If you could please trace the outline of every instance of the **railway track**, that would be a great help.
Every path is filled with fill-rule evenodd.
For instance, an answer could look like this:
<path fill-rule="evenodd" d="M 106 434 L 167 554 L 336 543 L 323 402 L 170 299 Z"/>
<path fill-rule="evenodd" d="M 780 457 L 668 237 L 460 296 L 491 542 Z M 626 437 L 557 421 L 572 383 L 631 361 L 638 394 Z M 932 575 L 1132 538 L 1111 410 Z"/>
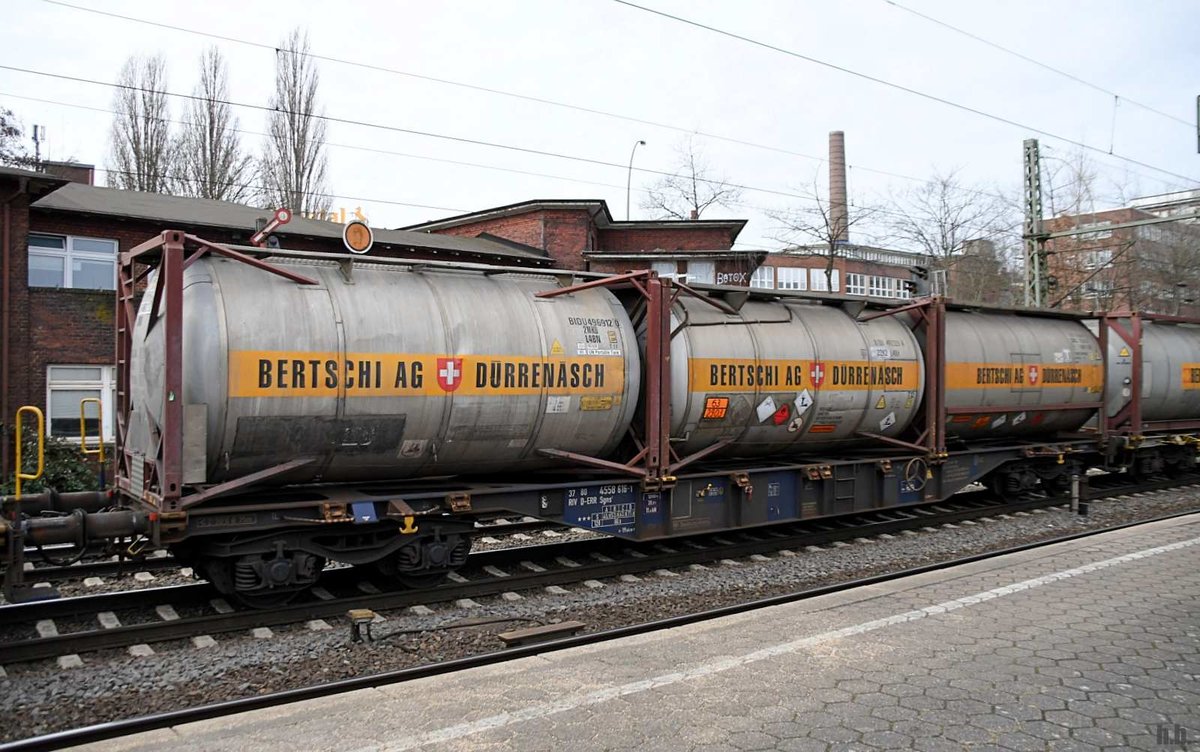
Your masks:
<path fill-rule="evenodd" d="M 9 637 L 0 643 L 0 665 L 278 626 L 343 616 L 350 607 L 385 611 L 607 579 L 797 550 L 809 546 L 827 545 L 1007 514 L 1021 514 L 1065 503 L 1060 497 L 998 503 L 981 492 L 962 494 L 952 500 L 929 505 L 891 509 L 734 532 L 698 536 L 661 543 L 634 543 L 614 538 L 573 541 L 474 553 L 458 577 L 438 587 L 424 590 L 398 589 L 354 567 L 334 570 L 301 602 L 266 610 L 238 609 L 218 597 L 207 583 L 152 588 L 0 607 L 0 621 Z M 1099 479 L 1092 498 L 1185 487 L 1195 480 L 1136 485 Z M 60 621 L 78 628 L 60 632 Z"/>
<path fill-rule="evenodd" d="M 44 562 L 43 552 L 35 548 L 27 548 L 25 552 L 26 576 L 30 581 L 52 583 L 86 579 L 92 577 L 120 577 L 133 575 L 140 572 L 155 572 L 185 569 L 176 559 L 164 550 L 160 550 L 143 557 L 130 557 L 108 554 L 97 548 L 77 563 L 62 565 Z M 558 523 L 530 518 L 512 520 L 502 518 L 477 524 L 475 534 L 480 537 L 495 537 L 528 535 L 549 530 L 557 530 L 566 527 Z M 47 547 L 44 551 L 51 558 L 72 556 L 78 552 L 73 546 Z"/>
<path fill-rule="evenodd" d="M 962 565 L 1027 550 L 1035 549 L 1195 513 L 1191 510 L 1067 534 L 1046 539 L 831 584 L 827 584 L 741 603 L 623 626 L 439 662 L 398 669 L 252 696 L 132 717 L 11 742 L 0 746 L 6 752 L 29 752 L 55 749 L 99 741 L 335 695 L 356 690 L 390 685 L 582 646 L 591 645 L 812 598 Z M 1133 493 L 1165 489 L 1144 487 Z M 1096 494 L 1097 499 L 1122 493 Z"/>

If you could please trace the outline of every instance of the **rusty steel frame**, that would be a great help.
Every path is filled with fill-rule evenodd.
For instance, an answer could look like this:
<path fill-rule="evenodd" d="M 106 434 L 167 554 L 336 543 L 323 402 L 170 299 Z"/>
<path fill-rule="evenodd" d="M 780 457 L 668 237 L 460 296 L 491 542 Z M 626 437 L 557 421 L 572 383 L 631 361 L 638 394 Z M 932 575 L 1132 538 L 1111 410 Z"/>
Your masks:
<path fill-rule="evenodd" d="M 1200 421 L 1144 421 L 1142 410 L 1143 358 L 1142 339 L 1145 321 L 1169 323 L 1200 324 L 1200 319 L 1162 314 L 1147 314 L 1134 312 L 1098 313 L 1100 347 L 1107 367 L 1110 337 L 1114 335 L 1129 347 L 1131 363 L 1130 397 L 1114 415 L 1108 416 L 1107 405 L 1103 409 L 1102 418 L 1099 422 L 1101 435 L 1106 438 L 1111 435 L 1139 437 L 1148 432 L 1165 431 L 1200 431 Z M 1128 329 L 1121 322 L 1122 318 L 1129 321 Z M 1105 395 L 1109 385 L 1105 382 Z M 1105 379 L 1109 370 L 1105 367 Z"/>
<path fill-rule="evenodd" d="M 116 413 L 116 448 L 113 459 L 113 475 L 118 491 L 161 513 L 174 514 L 184 511 L 193 502 L 193 497 L 208 498 L 214 493 L 184 496 L 182 463 L 183 457 L 183 271 L 203 254 L 215 253 L 301 284 L 317 284 L 314 280 L 177 230 L 167 230 L 128 251 L 119 254 L 117 266 L 116 317 L 117 406 Z M 131 358 L 138 303 L 138 286 L 156 268 L 159 272 L 154 284 L 149 327 L 162 326 L 165 345 L 163 374 L 164 400 L 161 424 L 153 426 L 155 445 L 148 455 L 135 454 L 128 445 L 130 427 L 128 421 L 131 410 Z M 134 478 L 142 478 L 140 487 L 134 487 Z M 223 484 L 221 492 L 228 492 L 230 484 Z M 234 487 L 250 482 L 241 478 Z"/>
<path fill-rule="evenodd" d="M 639 451 L 625 463 L 549 448 L 538 450 L 544 455 L 598 468 L 628 474 L 641 479 L 645 487 L 658 486 L 670 479 L 671 466 L 670 433 L 670 314 L 677 292 L 672 291 L 672 281 L 660 278 L 652 269 L 627 273 L 558 288 L 537 293 L 535 297 L 550 298 L 599 287 L 613 288 L 628 287 L 637 291 L 645 301 L 646 344 L 643 359 L 643 431 L 641 436 L 631 429 L 634 442 Z M 688 291 L 702 298 L 696 291 Z"/>
<path fill-rule="evenodd" d="M 945 362 L 945 339 L 946 299 L 940 296 L 930 296 L 911 303 L 856 316 L 857 321 L 868 321 L 879 318 L 907 314 L 912 321 L 914 330 L 924 330 L 925 342 L 922 355 L 925 381 L 924 408 L 920 427 L 915 420 L 912 430 L 917 434 L 911 441 L 860 432 L 861 435 L 925 454 L 929 460 L 937 461 L 949 455 L 946 445 L 946 421 L 949 411 L 945 406 L 945 381 L 942 366 Z"/>

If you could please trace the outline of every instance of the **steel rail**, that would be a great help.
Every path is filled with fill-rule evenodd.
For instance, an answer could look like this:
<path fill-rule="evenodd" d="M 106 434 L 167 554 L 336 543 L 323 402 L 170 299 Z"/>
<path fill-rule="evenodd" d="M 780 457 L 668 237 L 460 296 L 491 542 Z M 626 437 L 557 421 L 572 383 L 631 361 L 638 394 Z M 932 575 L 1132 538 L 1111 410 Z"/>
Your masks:
<path fill-rule="evenodd" d="M 62 566 L 58 565 L 36 566 L 41 553 L 35 548 L 26 548 L 25 561 L 34 563 L 34 568 L 25 571 L 26 578 L 40 582 L 58 582 L 95 576 L 102 577 L 120 576 L 137 572 L 147 571 L 151 572 L 182 568 L 184 566 L 172 556 L 153 556 L 141 558 L 126 558 L 116 561 L 107 559 L 100 561 L 89 561 L 85 558 L 84 562 Z M 568 528 L 564 524 L 546 520 L 523 520 L 516 522 L 487 523 L 470 532 L 474 536 L 507 536 Z M 46 547 L 46 552 L 52 556 L 69 556 L 73 550 L 71 546 Z"/>
<path fill-rule="evenodd" d="M 786 530 L 771 528 L 710 534 L 682 540 L 637 543 L 616 539 L 589 540 L 473 553 L 466 571 L 514 564 L 521 559 L 574 556 L 579 559 L 602 553 L 605 560 L 538 572 L 524 572 L 447 585 L 425 590 L 398 590 L 369 594 L 359 592 L 329 600 L 313 600 L 266 610 L 247 610 L 68 633 L 0 644 L 0 665 L 101 650 L 180 639 L 202 634 L 212 635 L 341 616 L 351 607 L 387 610 L 495 595 L 508 591 L 518 591 L 673 568 L 846 540 L 1060 505 L 1065 501 L 1060 497 L 996 503 L 969 494 L 967 498 L 938 502 L 923 508 L 890 508 L 871 513 L 813 520 L 811 526 L 792 522 Z M 181 595 L 209 598 L 214 592 L 204 583 L 19 605 L 0 609 L 0 622 L 31 621 L 56 615 L 78 615 L 171 603 L 179 606 Z M 331 573 L 340 575 L 340 584 L 349 585 L 361 579 L 361 573 L 349 568 Z M 1147 489 L 1143 486 L 1116 486 L 1105 495 Z"/>

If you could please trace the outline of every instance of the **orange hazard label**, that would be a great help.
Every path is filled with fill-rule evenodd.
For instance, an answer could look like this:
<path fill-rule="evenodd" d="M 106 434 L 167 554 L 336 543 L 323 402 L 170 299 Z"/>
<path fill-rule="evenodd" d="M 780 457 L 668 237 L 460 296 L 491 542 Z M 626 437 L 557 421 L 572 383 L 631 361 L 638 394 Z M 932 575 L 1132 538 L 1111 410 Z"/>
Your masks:
<path fill-rule="evenodd" d="M 725 418 L 727 414 L 729 405 L 729 398 L 725 397 L 706 397 L 702 418 L 704 420 L 720 420 Z"/>
<path fill-rule="evenodd" d="M 450 355 L 370 353 L 336 353 L 268 351 L 231 351 L 229 355 L 229 392 L 231 397 L 386 397 L 465 395 L 502 396 L 547 394 L 566 395 L 617 395 L 624 389 L 624 358 L 616 356 L 558 357 L 532 357 L 508 355 Z"/>
<path fill-rule="evenodd" d="M 1200 363 L 1184 363 L 1181 367 L 1181 382 L 1183 390 L 1193 390 L 1200 389 Z"/>

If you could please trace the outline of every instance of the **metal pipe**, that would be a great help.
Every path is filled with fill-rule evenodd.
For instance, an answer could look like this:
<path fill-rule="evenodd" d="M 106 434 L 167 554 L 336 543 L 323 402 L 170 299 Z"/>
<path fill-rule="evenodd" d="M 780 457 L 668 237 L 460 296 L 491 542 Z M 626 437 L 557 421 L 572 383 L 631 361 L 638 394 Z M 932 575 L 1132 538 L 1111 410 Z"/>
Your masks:
<path fill-rule="evenodd" d="M 23 495 L 19 502 L 20 511 L 25 514 L 40 514 L 44 512 L 68 512 L 79 509 L 89 512 L 95 512 L 113 505 L 113 493 L 108 491 L 89 491 L 60 493 L 52 491 Z M 0 497 L 0 507 L 8 509 L 17 503 L 15 496 Z"/>
<path fill-rule="evenodd" d="M 81 545 L 92 542 L 148 533 L 150 529 L 150 521 L 147 513 L 129 510 L 88 514 L 79 513 L 54 517 L 42 517 L 29 519 L 23 522 L 25 543 L 39 545 L 70 543 Z"/>

